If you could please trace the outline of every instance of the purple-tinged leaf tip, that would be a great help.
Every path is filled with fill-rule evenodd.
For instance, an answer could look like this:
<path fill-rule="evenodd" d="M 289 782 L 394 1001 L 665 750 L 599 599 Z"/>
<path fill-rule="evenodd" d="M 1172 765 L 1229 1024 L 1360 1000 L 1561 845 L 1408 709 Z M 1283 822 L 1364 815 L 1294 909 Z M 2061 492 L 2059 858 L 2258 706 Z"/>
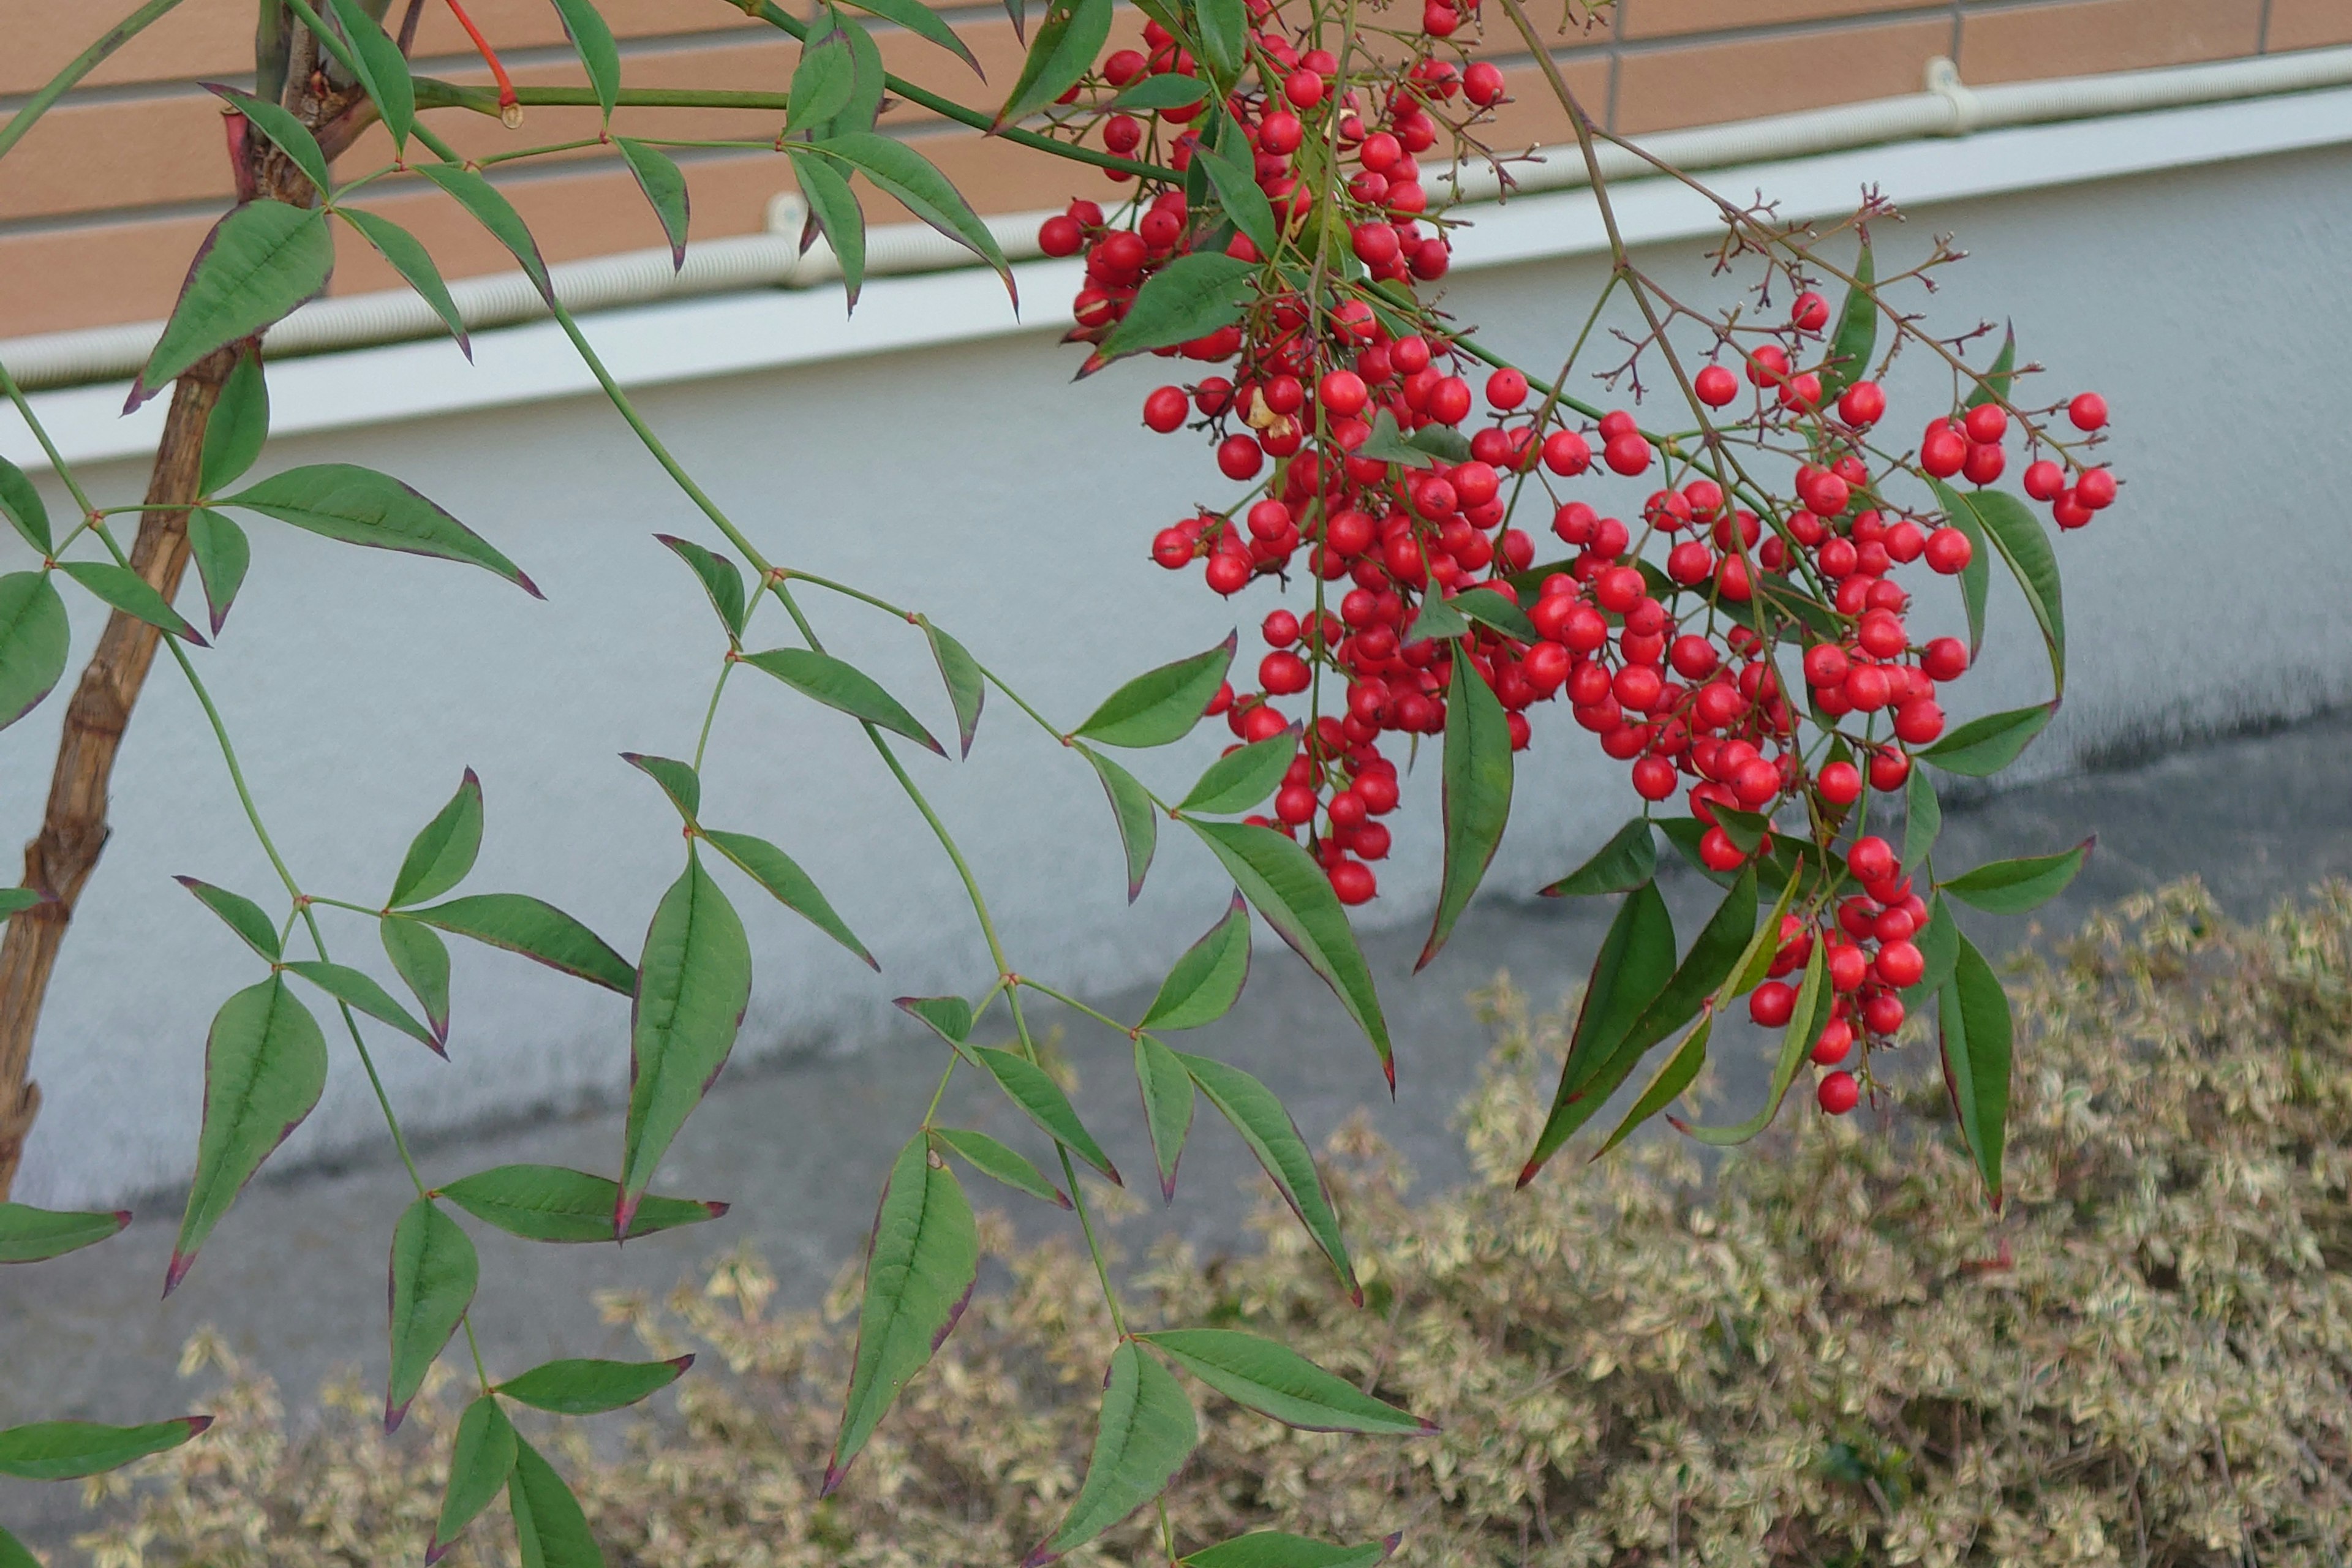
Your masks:
<path fill-rule="evenodd" d="M 118 1233 L 131 1223 L 133 1216 L 132 1211 L 127 1210 L 111 1211 Z"/>
<path fill-rule="evenodd" d="M 431 1568 L 456 1544 L 455 1541 L 442 1542 L 437 1539 L 429 1544 L 424 1559 L 426 1568 Z"/>
<path fill-rule="evenodd" d="M 681 1375 L 691 1368 L 697 1358 L 695 1353 L 690 1352 L 668 1359 L 668 1363 L 676 1367 Z"/>
<path fill-rule="evenodd" d="M 188 1426 L 191 1437 L 201 1435 L 215 1424 L 215 1416 L 206 1414 L 188 1415 L 177 1418 Z"/>
<path fill-rule="evenodd" d="M 1360 1282 L 1352 1285 L 1350 1294 L 1352 1305 L 1357 1309 L 1361 1310 L 1365 1303 L 1365 1293 Z"/>
<path fill-rule="evenodd" d="M 642 1194 L 633 1194 L 624 1190 L 617 1200 L 614 1217 L 614 1237 L 617 1243 L 625 1241 L 635 1213 L 641 1201 Z"/>
<path fill-rule="evenodd" d="M 1402 1544 L 1402 1531 L 1396 1531 L 1384 1538 L 1383 1546 L 1383 1560 L 1394 1553 Z"/>
<path fill-rule="evenodd" d="M 388 1401 L 385 1408 L 384 1431 L 387 1436 L 395 1432 L 404 1420 L 410 1407 L 410 1402 L 404 1402 L 395 1407 Z"/>
<path fill-rule="evenodd" d="M 518 568 L 515 574 L 515 580 L 518 585 L 533 597 L 544 602 L 547 597 L 528 574 Z"/>
<path fill-rule="evenodd" d="M 194 1253 L 183 1253 L 175 1247 L 167 1267 L 163 1296 L 167 1299 L 183 1280 L 194 1260 Z"/>
<path fill-rule="evenodd" d="M 934 1355 L 954 1329 L 970 1302 L 976 1288 L 977 1275 L 972 1281 L 968 1284 L 965 1290 L 950 1310 L 945 1321 L 932 1338 L 930 1348 Z"/>
<path fill-rule="evenodd" d="M 702 1205 L 706 1209 L 711 1218 L 722 1217 L 730 1210 L 731 1203 L 725 1201 L 701 1200 Z"/>
<path fill-rule="evenodd" d="M 1049 1550 L 1047 1546 L 1042 1544 L 1023 1560 L 1022 1568 L 1041 1568 L 1058 1560 L 1061 1554 Z"/>
<path fill-rule="evenodd" d="M 831 1496 L 845 1477 L 846 1469 L 834 1463 L 828 1461 L 818 1495 L 820 1500 Z"/>

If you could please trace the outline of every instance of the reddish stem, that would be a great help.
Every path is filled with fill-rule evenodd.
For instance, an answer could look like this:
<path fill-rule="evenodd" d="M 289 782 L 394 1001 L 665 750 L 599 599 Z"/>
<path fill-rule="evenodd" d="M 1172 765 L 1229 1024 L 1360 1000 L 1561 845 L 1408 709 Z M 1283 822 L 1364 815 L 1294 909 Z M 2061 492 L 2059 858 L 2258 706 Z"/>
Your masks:
<path fill-rule="evenodd" d="M 513 84 L 493 47 L 465 10 L 459 0 L 447 0 L 449 9 L 460 26 L 467 33 L 490 70 L 499 88 L 499 104 L 502 120 L 511 128 L 520 125 L 522 111 Z"/>

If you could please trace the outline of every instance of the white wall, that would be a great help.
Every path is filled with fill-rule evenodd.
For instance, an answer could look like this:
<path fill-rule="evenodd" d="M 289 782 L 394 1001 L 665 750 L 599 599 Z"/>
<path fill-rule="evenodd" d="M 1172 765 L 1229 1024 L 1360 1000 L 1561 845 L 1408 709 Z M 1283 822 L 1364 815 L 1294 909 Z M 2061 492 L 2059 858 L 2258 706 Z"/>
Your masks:
<path fill-rule="evenodd" d="M 408 838 L 471 764 L 487 786 L 489 832 L 471 888 L 548 896 L 630 953 L 681 852 L 670 808 L 615 752 L 689 751 L 720 645 L 693 580 L 650 536 L 710 533 L 601 403 L 574 400 L 278 441 L 266 464 L 352 460 L 400 474 L 479 530 L 537 577 L 545 605 L 470 568 L 343 548 L 257 521 L 254 571 L 218 651 L 198 653 L 287 857 L 313 891 L 379 899 Z M 1939 323 L 2009 315 L 2054 396 L 2091 384 L 2113 404 L 2125 500 L 2090 530 L 2061 540 L 2074 651 L 2066 710 L 2030 759 L 2043 770 L 2139 732 L 2294 714 L 2352 696 L 2352 547 L 2337 479 L 2352 463 L 2336 391 L 2352 353 L 2340 259 L 2352 246 L 2352 159 L 2320 152 L 1926 210 L 1880 234 L 1881 258 L 1952 229 L 1973 254 L 1933 304 Z M 1070 384 L 1076 357 L 1043 331 L 984 343 L 677 385 L 644 395 L 644 409 L 711 491 L 775 558 L 926 610 L 1066 724 L 1124 676 L 1254 625 L 1276 595 L 1259 585 L 1231 605 L 1149 563 L 1151 531 L 1225 489 L 1202 447 L 1143 432 L 1135 415 L 1151 364 Z M 125 743 L 113 796 L 114 837 L 82 905 L 52 987 L 35 1068 L 47 1098 L 17 1191 L 28 1202 L 98 1203 L 184 1178 L 194 1147 L 207 1018 L 259 964 L 167 879 L 185 872 L 265 897 L 274 880 L 245 829 L 194 701 L 161 662 Z M 706 783 L 706 821 L 768 835 L 801 858 L 884 962 L 878 980 L 795 919 L 740 887 L 760 966 L 743 1055 L 854 1047 L 891 1026 L 890 995 L 979 987 L 987 965 L 954 879 L 925 830 L 848 723 L 748 671 L 730 689 Z M 1203 850 L 1168 836 L 1147 894 L 1128 910 L 1109 816 L 1091 773 L 996 700 L 968 763 L 911 754 L 908 766 L 965 841 L 1018 968 L 1094 991 L 1150 977 L 1217 912 L 1224 888 Z M 450 1062 L 387 1035 L 376 1049 L 412 1128 L 444 1128 L 618 1088 L 626 1077 L 626 1003 L 504 954 L 461 951 Z M 1623 816 L 1630 793 L 1561 713 L 1549 713 L 1520 775 L 1517 816 L 1491 884 L 1521 894 L 1556 875 Z M 1447 302 L 1504 350 L 1555 362 L 1603 272 L 1588 258 L 1464 276 Z M 823 629 L 943 732 L 952 726 L 919 637 L 881 616 L 810 593 Z M 2047 676 L 2021 605 L 1998 595 L 1993 652 L 1955 695 L 1955 716 L 2043 699 Z M 0 837 L 20 842 L 37 824 L 63 693 L 0 739 Z M 1410 795 L 1373 921 L 1422 920 L 1435 885 L 1433 776 Z M 364 1081 L 341 1049 L 327 1099 L 289 1152 L 314 1156 L 381 1137 Z M 1145 778 L 1178 789 L 1222 737 L 1138 762 Z M 1712 287 L 1688 243 L 1643 259 L 1695 297 Z M 336 954 L 385 972 L 371 930 L 329 912 Z M 89 470 L 102 499 L 135 500 L 142 475 L 121 463 Z M 751 645 L 788 641 L 772 606 Z M 76 668 L 99 622 L 77 616 Z M 1915 354 L 1904 383 L 1934 380 Z"/>

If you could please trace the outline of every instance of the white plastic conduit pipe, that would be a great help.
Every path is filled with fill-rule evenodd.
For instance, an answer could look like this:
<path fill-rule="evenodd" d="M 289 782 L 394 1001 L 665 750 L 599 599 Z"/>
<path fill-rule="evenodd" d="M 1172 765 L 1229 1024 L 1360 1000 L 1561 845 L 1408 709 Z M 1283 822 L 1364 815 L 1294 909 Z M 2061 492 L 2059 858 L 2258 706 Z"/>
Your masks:
<path fill-rule="evenodd" d="M 2352 47 L 2174 68 L 1970 89 L 1948 59 L 1931 60 L 1921 93 L 1815 110 L 1662 133 L 1643 140 L 1659 160 L 1686 171 L 1761 162 L 1929 136 L 1963 136 L 1979 130 L 2092 118 L 2352 85 Z M 667 249 L 631 252 L 551 267 L 555 291 L 569 309 L 583 312 L 685 296 L 765 287 L 812 287 L 839 279 L 839 264 L 822 241 L 803 255 L 798 241 L 803 208 L 788 194 L 772 204 L 767 234 L 695 242 L 678 270 Z M 279 357 L 436 336 L 443 325 L 422 300 L 404 289 L 319 300 L 300 308 L 267 334 L 269 350 Z M 160 321 L 0 341 L 0 361 L 27 387 L 55 387 L 126 376 L 142 365 L 161 331 Z M 919 273 L 976 264 L 972 253 L 921 224 L 879 226 L 867 234 L 868 276 Z M 469 329 L 502 326 L 544 317 L 547 306 L 522 273 L 515 272 L 457 281 L 449 290 Z M 1537 150 L 1537 162 L 1513 166 L 1513 189 L 1528 193 L 1580 186 L 1588 177 L 1579 151 L 1572 145 Z M 1034 258 L 1041 212 L 989 218 L 987 226 L 1010 259 Z M 1622 180 L 1651 174 L 1646 163 L 1621 148 L 1603 143 L 1597 156 L 1604 179 Z M 1497 200 L 1503 187 L 1491 167 L 1464 172 L 1459 189 L 1467 201 Z"/>

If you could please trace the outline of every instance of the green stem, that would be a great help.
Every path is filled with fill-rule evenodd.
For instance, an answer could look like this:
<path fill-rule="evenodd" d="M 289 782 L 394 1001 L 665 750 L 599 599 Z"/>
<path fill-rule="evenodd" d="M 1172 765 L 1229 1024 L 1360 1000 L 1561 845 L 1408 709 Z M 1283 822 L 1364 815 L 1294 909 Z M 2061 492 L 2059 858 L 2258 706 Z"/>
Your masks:
<path fill-rule="evenodd" d="M 21 108 L 0 131 L 0 158 L 5 156 L 41 116 L 96 66 L 141 32 L 181 4 L 183 0 L 148 0 L 69 61 Z"/>
<path fill-rule="evenodd" d="M 783 92 L 700 89 L 622 89 L 614 100 L 619 107 L 731 109 L 785 111 L 788 99 Z M 500 113 L 495 89 L 460 85 L 431 77 L 414 77 L 416 108 L 463 108 L 496 117 Z M 521 105 L 601 107 L 601 100 L 592 88 L 517 86 L 514 96 Z"/>
<path fill-rule="evenodd" d="M 1139 1032 L 1074 997 L 1025 975 L 1016 976 L 1016 983 L 1094 1019 L 1107 1027 L 1131 1039 Z"/>

